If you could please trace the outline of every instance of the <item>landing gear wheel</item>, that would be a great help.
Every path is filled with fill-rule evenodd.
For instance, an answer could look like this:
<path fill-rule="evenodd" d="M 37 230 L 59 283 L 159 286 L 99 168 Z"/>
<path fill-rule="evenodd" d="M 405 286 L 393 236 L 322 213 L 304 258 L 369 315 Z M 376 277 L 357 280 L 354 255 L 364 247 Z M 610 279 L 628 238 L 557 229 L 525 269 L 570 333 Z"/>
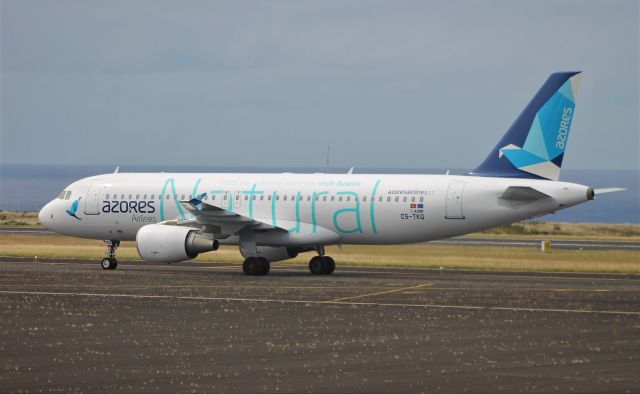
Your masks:
<path fill-rule="evenodd" d="M 117 266 L 117 260 L 114 258 L 105 258 L 101 261 L 101 265 L 103 269 L 108 270 L 112 270 L 116 268 Z"/>
<path fill-rule="evenodd" d="M 332 274 L 335 270 L 335 261 L 331 257 L 327 256 L 314 256 L 309 263 L 309 269 L 312 274 L 321 275 L 327 275 Z"/>
<path fill-rule="evenodd" d="M 268 259 L 264 257 L 260 257 L 258 258 L 262 266 L 262 270 L 260 274 L 261 275 L 266 275 L 269 273 L 270 269 L 270 263 Z"/>
<path fill-rule="evenodd" d="M 312 274 L 318 275 L 323 274 L 323 270 L 324 266 L 322 257 L 320 256 L 315 256 L 310 260 L 309 265 L 309 269 Z"/>
<path fill-rule="evenodd" d="M 336 267 L 335 262 L 332 258 L 328 256 L 324 256 L 323 258 L 325 265 L 325 274 L 328 275 L 332 274 L 334 272 Z"/>
<path fill-rule="evenodd" d="M 104 240 L 105 244 L 107 247 L 107 257 L 101 260 L 101 265 L 103 269 L 108 270 L 114 270 L 117 266 L 117 261 L 115 257 L 116 251 L 120 243 L 120 240 Z"/>
<path fill-rule="evenodd" d="M 243 272 L 247 275 L 257 276 L 258 275 L 266 275 L 270 270 L 270 264 L 269 260 L 263 257 L 249 257 L 244 260 L 243 265 Z"/>

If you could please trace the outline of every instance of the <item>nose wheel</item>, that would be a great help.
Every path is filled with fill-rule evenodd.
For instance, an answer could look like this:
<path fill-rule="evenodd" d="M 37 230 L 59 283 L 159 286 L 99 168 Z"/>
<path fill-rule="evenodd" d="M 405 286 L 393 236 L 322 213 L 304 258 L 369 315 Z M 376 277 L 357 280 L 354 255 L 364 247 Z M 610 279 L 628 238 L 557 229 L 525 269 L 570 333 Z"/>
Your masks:
<path fill-rule="evenodd" d="M 117 265 L 117 260 L 115 257 L 116 251 L 121 241 L 115 240 L 104 240 L 105 244 L 107 247 L 107 257 L 103 258 L 101 262 L 102 268 L 106 270 L 111 270 L 116 269 Z"/>

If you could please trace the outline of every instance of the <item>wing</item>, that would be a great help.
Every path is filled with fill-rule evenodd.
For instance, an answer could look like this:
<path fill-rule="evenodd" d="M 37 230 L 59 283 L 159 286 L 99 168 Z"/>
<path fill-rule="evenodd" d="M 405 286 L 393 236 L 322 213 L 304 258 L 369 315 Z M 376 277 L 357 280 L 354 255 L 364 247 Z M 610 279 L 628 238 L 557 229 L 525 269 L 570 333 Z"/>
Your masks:
<path fill-rule="evenodd" d="M 215 206 L 203 201 L 201 195 L 187 201 L 180 201 L 181 206 L 192 214 L 194 218 L 180 221 L 173 221 L 165 224 L 196 226 L 202 226 L 205 232 L 212 233 L 218 238 L 224 238 L 237 235 L 242 231 L 250 230 L 254 234 L 259 244 L 275 246 L 314 245 L 321 245 L 339 243 L 340 235 L 323 227 L 306 223 L 280 219 L 277 220 L 277 225 L 273 223 L 271 219 L 257 218 L 252 218 Z"/>

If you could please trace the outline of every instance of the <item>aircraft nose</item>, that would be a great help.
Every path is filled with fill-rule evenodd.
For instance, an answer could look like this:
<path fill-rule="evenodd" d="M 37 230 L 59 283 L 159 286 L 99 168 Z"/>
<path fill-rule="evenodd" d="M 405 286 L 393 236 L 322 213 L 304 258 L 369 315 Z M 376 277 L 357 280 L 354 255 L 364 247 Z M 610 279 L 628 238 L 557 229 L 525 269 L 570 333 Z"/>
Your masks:
<path fill-rule="evenodd" d="M 40 223 L 46 227 L 50 227 L 53 217 L 52 209 L 51 208 L 52 202 L 48 202 L 39 212 L 38 215 L 38 219 Z"/>

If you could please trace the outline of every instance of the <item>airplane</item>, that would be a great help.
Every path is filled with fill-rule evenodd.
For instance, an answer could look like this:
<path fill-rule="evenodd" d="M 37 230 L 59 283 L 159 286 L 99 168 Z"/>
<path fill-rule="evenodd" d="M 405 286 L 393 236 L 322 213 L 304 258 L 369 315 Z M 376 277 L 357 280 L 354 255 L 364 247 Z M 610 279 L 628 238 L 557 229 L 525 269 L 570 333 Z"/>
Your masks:
<path fill-rule="evenodd" d="M 267 275 L 272 263 L 293 258 L 304 252 L 316 252 L 308 263 L 311 274 L 326 275 L 335 272 L 335 261 L 325 253 L 325 246 L 349 244 L 398 244 L 423 242 L 457 236 L 548 214 L 592 200 L 599 194 L 624 190 L 619 188 L 597 189 L 583 185 L 559 181 L 561 167 L 575 112 L 575 101 L 579 88 L 581 72 L 558 72 L 550 75 L 502 138 L 479 166 L 466 175 L 353 174 L 316 173 L 312 174 L 208 173 L 122 173 L 118 172 L 88 177 L 72 183 L 55 199 L 44 206 L 39 213 L 40 222 L 53 231 L 77 237 L 103 240 L 107 247 L 106 257 L 101 261 L 102 269 L 111 270 L 117 268 L 116 251 L 122 240 L 135 240 L 138 253 L 145 260 L 171 263 L 193 259 L 201 253 L 217 250 L 220 245 L 237 245 L 244 259 L 243 270 L 246 275 Z"/>

